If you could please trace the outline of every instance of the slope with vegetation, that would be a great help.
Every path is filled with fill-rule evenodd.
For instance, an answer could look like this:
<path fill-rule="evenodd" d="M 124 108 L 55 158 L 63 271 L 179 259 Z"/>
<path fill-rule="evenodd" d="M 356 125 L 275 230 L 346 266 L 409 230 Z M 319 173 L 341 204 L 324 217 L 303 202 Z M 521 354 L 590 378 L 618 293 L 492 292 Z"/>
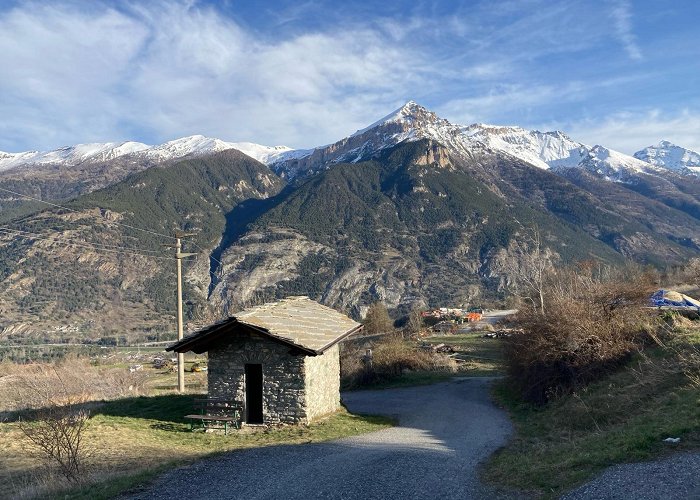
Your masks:
<path fill-rule="evenodd" d="M 669 452 L 700 447 L 700 323 L 685 318 L 674 312 L 661 312 L 647 307 L 648 292 L 658 285 L 658 277 L 632 269 L 607 272 L 580 266 L 575 269 L 551 271 L 544 286 L 546 308 L 526 306 L 514 320 L 524 331 L 505 340 L 505 354 L 510 376 L 496 386 L 496 398 L 509 409 L 516 425 L 517 435 L 508 445 L 493 456 L 485 467 L 484 474 L 492 482 L 552 499 L 614 463 L 641 461 Z M 678 444 L 664 443 L 667 437 L 681 438 Z"/>
<path fill-rule="evenodd" d="M 165 248 L 165 244 L 173 244 L 172 232 L 176 229 L 191 231 L 196 234 L 184 244 L 193 245 L 186 249 L 199 253 L 193 262 L 185 262 L 187 307 L 190 317 L 208 318 L 207 297 L 210 279 L 209 253 L 218 245 L 224 231 L 226 213 L 243 200 L 273 196 L 283 187 L 283 182 L 260 163 L 236 151 L 226 151 L 209 157 L 186 160 L 152 168 L 128 177 L 125 181 L 78 198 L 61 208 L 54 208 L 13 220 L 2 227 L 6 229 L 0 236 L 0 284 L 4 298 L 0 328 L 5 327 L 6 338 L 16 332 L 26 341 L 27 336 L 21 325 L 30 325 L 41 339 L 102 339 L 111 344 L 120 338 L 157 340 L 171 328 L 174 309 L 174 250 Z"/>
<path fill-rule="evenodd" d="M 223 254 L 223 279 L 216 294 L 217 300 L 229 301 L 258 292 L 269 298 L 302 293 L 358 315 L 373 301 L 382 300 L 405 315 L 413 303 L 440 305 L 504 298 L 508 263 L 519 260 L 519 244 L 532 227 L 541 227 L 543 243 L 560 262 L 595 260 L 618 265 L 627 257 L 642 262 L 680 262 L 698 253 L 680 237 L 700 230 L 700 221 L 666 206 L 645 222 L 637 211 L 625 210 L 625 201 L 609 196 L 601 198 L 563 178 L 507 156 L 482 152 L 467 160 L 455 155 L 438 143 L 424 140 L 399 144 L 357 163 L 332 165 L 330 169 L 300 181 L 249 222 L 248 228 Z M 635 203 L 642 197 L 633 193 Z"/>

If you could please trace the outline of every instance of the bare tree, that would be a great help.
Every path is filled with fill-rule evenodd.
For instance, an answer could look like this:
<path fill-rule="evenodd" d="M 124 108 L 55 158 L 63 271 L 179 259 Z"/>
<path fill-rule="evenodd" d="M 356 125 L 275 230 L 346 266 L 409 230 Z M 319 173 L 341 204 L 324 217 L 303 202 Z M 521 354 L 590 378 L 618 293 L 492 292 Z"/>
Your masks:
<path fill-rule="evenodd" d="M 409 334 L 414 334 L 420 332 L 423 324 L 420 307 L 413 306 L 409 314 L 407 323 L 406 328 Z"/>
<path fill-rule="evenodd" d="M 558 256 L 547 247 L 543 247 L 542 238 L 539 229 L 535 227 L 514 241 L 513 257 L 505 260 L 504 269 L 507 281 L 507 286 L 514 295 L 530 301 L 534 309 L 545 315 L 545 290 L 548 276 L 554 272 L 554 263 Z"/>
<path fill-rule="evenodd" d="M 383 333 L 387 333 L 393 330 L 393 322 L 388 313 L 386 306 L 381 302 L 374 302 L 368 309 L 364 322 L 365 332 L 370 334 Z"/>

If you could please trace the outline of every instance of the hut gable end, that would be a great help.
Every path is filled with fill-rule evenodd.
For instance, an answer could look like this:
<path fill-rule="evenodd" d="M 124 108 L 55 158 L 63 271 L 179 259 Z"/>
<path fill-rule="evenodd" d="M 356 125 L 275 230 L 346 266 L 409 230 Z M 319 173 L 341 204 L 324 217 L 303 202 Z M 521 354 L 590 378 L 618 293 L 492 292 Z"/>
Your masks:
<path fill-rule="evenodd" d="M 244 407 L 244 419 L 245 423 L 282 424 L 306 423 L 337 410 L 340 405 L 340 381 L 339 342 L 362 327 L 343 314 L 304 297 L 292 297 L 280 301 L 247 309 L 221 322 L 199 331 L 170 346 L 168 350 L 179 352 L 194 351 L 199 353 L 207 351 L 209 359 L 208 377 L 209 397 L 238 400 Z"/>

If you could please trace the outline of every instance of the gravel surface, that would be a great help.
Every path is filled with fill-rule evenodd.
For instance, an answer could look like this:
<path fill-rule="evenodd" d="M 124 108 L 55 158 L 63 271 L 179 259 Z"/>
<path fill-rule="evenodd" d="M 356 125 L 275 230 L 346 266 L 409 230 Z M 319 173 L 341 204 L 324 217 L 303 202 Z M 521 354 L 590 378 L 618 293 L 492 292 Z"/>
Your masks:
<path fill-rule="evenodd" d="M 670 500 L 681 499 L 696 500 L 700 499 L 700 453 L 682 453 L 668 458 L 647 462 L 618 465 L 609 468 L 594 480 L 563 496 L 561 500 L 581 500 L 585 499 L 608 500 Z"/>
<path fill-rule="evenodd" d="M 343 399 L 350 411 L 389 415 L 398 418 L 399 426 L 377 432 L 320 444 L 278 446 L 233 452 L 173 470 L 163 475 L 147 489 L 127 497 L 134 499 L 225 499 L 229 498 L 264 499 L 378 499 L 496 498 L 500 496 L 478 482 L 476 469 L 478 464 L 504 443 L 512 431 L 507 415 L 490 402 L 488 391 L 490 380 L 485 378 L 465 378 L 428 386 L 344 393 Z"/>

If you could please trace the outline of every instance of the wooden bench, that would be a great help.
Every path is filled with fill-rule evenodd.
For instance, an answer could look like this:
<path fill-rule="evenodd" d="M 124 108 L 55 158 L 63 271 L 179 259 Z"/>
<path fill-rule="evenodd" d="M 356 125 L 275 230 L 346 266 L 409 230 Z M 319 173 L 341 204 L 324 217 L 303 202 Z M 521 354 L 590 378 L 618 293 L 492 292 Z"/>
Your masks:
<path fill-rule="evenodd" d="M 220 398 L 194 399 L 194 408 L 198 413 L 184 416 L 184 418 L 192 420 L 191 425 L 192 432 L 198 424 L 202 429 L 213 428 L 223 428 L 226 435 L 230 424 L 236 429 L 240 429 L 242 408 L 241 404 L 233 400 L 229 400 Z"/>

